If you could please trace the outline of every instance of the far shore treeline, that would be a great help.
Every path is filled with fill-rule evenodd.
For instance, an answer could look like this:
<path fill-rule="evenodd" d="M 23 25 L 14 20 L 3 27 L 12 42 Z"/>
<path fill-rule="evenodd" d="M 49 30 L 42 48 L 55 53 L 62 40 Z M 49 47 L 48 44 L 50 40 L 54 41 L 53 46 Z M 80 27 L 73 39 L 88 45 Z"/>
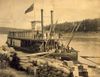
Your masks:
<path fill-rule="evenodd" d="M 24 29 L 19 29 L 6 27 L 0 27 L 0 34 L 8 34 L 8 32 L 13 31 L 17 31 L 26 30 Z"/>
<path fill-rule="evenodd" d="M 77 25 L 80 24 L 80 26 L 79 29 L 77 30 L 77 32 L 97 32 L 97 31 L 100 31 L 100 18 L 97 19 L 86 19 L 81 21 L 76 21 L 76 22 L 64 22 L 64 23 L 58 23 L 58 24 L 55 24 L 55 32 L 61 32 L 62 33 L 62 32 L 65 32 L 66 33 L 66 32 L 71 32 L 74 27 L 76 23 Z M 50 29 L 50 25 L 47 26 L 45 27 L 46 30 L 49 30 Z M 74 24 L 73 24 L 74 23 Z M 81 23 L 81 24 L 80 23 Z"/>

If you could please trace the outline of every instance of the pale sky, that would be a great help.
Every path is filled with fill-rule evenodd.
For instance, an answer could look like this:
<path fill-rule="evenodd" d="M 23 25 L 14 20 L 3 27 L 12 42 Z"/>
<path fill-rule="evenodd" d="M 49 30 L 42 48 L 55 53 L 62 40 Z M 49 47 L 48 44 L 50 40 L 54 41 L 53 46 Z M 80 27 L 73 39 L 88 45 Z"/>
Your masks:
<path fill-rule="evenodd" d="M 53 9 L 54 11 L 54 21 L 55 23 L 57 19 L 59 23 L 67 21 L 74 21 L 81 20 L 89 18 L 91 19 L 95 18 L 99 18 L 100 16 L 100 0 L 4 0 L 0 0 L 0 10 L 1 8 L 0 15 L 0 27 L 8 27 L 23 28 L 27 29 L 31 28 L 30 20 L 34 20 L 34 12 L 35 14 L 35 20 L 40 20 L 40 9 L 43 8 L 44 10 L 44 18 L 45 24 L 50 24 L 50 10 Z M 33 1 L 34 1 L 34 11 L 31 12 L 27 14 L 24 14 L 24 11 L 31 5 Z"/>

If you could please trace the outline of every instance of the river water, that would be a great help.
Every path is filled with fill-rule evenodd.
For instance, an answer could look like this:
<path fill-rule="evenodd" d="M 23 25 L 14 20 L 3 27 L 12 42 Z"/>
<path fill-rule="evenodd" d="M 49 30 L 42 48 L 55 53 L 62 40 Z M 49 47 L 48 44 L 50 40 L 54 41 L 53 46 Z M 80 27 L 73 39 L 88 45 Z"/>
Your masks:
<path fill-rule="evenodd" d="M 89 58 L 89 60 L 84 59 L 80 57 L 81 56 L 94 56 L 98 57 L 96 56 L 100 57 L 100 34 L 99 36 L 100 33 L 90 33 L 92 34 L 86 33 L 88 34 L 80 33 L 76 33 L 76 34 L 71 42 L 69 46 L 74 48 L 75 49 L 79 51 L 79 60 L 80 62 L 90 65 L 94 65 L 98 67 L 99 67 L 99 68 L 95 69 L 91 68 L 93 69 L 89 69 L 90 73 L 89 71 L 90 75 L 90 77 L 100 77 L 100 64 L 100 58 Z M 68 44 L 69 40 L 70 40 L 71 36 L 68 35 L 70 34 L 65 34 L 63 38 L 64 39 L 63 42 L 65 45 Z M 89 61 L 90 60 L 92 61 Z"/>
<path fill-rule="evenodd" d="M 96 35 L 95 37 L 93 33 L 93 35 L 87 35 L 89 36 L 86 35 L 82 36 L 78 36 L 74 37 L 74 38 L 70 44 L 70 47 L 72 47 L 77 50 L 79 51 L 79 59 L 80 62 L 85 63 L 91 65 L 95 65 L 100 67 L 100 65 L 95 64 L 98 63 L 100 63 L 100 58 L 90 59 L 92 60 L 93 62 L 90 61 L 84 59 L 80 57 L 81 56 L 100 56 L 100 38 L 99 34 L 94 34 Z M 91 76 L 89 77 L 100 77 L 100 69 L 91 69 Z M 5 34 L 0 34 L 0 46 L 4 45 L 7 39 L 7 35 Z M 70 38 L 71 37 L 64 37 L 63 43 L 66 44 L 67 44 Z M 92 63 L 94 62 L 97 62 L 95 63 Z M 67 36 L 66 34 L 65 36 Z"/>

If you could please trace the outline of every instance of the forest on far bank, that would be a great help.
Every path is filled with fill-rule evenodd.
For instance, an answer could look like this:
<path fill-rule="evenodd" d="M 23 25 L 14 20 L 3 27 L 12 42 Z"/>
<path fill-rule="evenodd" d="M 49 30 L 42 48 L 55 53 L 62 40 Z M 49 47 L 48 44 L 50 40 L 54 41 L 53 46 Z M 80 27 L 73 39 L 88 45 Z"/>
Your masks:
<path fill-rule="evenodd" d="M 70 22 L 58 23 L 53 26 L 55 26 L 54 29 L 55 27 L 55 32 L 60 32 L 58 33 L 66 32 L 64 33 L 68 32 L 71 32 L 75 25 L 79 25 L 80 24 L 79 28 L 78 28 L 77 32 L 95 32 L 100 31 L 100 18 L 96 18 L 98 19 L 87 19 L 80 21 Z M 49 25 L 45 27 L 45 30 L 50 30 L 50 25 Z"/>

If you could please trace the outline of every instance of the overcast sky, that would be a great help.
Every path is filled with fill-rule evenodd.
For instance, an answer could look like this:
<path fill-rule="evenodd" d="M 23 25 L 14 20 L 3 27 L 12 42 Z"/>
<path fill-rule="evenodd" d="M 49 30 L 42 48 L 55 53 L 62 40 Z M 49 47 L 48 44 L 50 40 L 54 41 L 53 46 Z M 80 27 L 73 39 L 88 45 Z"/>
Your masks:
<path fill-rule="evenodd" d="M 4 26 L 5 27 L 25 28 L 29 28 L 27 29 L 31 28 L 30 20 L 34 20 L 34 12 L 35 14 L 35 18 L 36 20 L 40 20 L 40 9 L 43 8 L 44 8 L 44 12 L 45 24 L 49 24 L 50 22 L 50 10 L 53 9 L 54 9 L 54 21 L 58 20 L 59 24 L 61 22 L 70 21 L 74 21 L 81 20 L 89 18 L 91 19 L 95 18 L 99 18 L 100 16 L 100 0 L 4 0 L 0 0 L 0 27 Z M 34 11 L 31 12 L 27 14 L 24 14 L 24 11 L 31 5 L 33 1 L 34 1 Z"/>

